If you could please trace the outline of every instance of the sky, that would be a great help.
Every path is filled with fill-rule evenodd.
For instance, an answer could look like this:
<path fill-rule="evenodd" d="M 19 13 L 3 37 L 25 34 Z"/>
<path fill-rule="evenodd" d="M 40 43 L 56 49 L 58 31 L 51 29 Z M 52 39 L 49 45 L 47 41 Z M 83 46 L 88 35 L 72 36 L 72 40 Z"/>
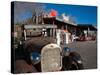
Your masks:
<path fill-rule="evenodd" d="M 42 7 L 45 11 L 50 12 L 51 9 L 53 9 L 57 11 L 57 16 L 61 16 L 62 13 L 65 13 L 65 15 L 68 15 L 72 17 L 74 21 L 78 24 L 88 24 L 97 25 L 97 7 L 95 6 L 89 6 L 75 5 L 61 4 L 49 4 L 45 3 L 47 4 L 43 3 L 44 4 L 38 3 L 39 4 L 31 3 L 22 2 L 20 3 L 21 2 L 16 2 L 14 9 L 15 21 L 22 21 L 32 16 L 32 10 L 35 8 L 39 8 L 40 7 L 41 8 Z"/>
<path fill-rule="evenodd" d="M 62 13 L 66 13 L 64 14 L 72 16 L 74 20 L 75 20 L 77 24 L 90 24 L 97 25 L 97 7 L 93 6 L 86 6 L 74 5 L 70 5 L 56 4 L 46 4 L 46 10 L 50 9 L 54 9 L 58 12 L 58 16 L 62 14 Z"/>

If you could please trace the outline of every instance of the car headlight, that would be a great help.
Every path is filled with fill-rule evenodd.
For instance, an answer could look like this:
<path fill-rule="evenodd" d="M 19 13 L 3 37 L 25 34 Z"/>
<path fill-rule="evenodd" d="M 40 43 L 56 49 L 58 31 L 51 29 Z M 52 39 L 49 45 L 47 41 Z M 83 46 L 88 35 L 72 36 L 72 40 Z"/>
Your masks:
<path fill-rule="evenodd" d="M 65 47 L 63 48 L 64 52 L 69 52 L 71 50 L 67 47 Z"/>
<path fill-rule="evenodd" d="M 64 47 L 62 53 L 63 56 L 68 56 L 70 51 L 71 50 L 67 47 Z"/>
<path fill-rule="evenodd" d="M 30 56 L 31 62 L 32 60 L 33 65 L 38 64 L 40 62 L 41 58 L 40 54 L 37 52 L 32 52 Z"/>

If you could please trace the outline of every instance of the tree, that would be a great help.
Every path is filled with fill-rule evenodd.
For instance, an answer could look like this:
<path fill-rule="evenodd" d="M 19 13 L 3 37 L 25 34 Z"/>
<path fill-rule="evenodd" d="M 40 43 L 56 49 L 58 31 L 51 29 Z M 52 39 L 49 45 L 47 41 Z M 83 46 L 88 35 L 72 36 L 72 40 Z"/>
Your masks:
<path fill-rule="evenodd" d="M 32 24 L 33 23 L 37 22 L 36 17 L 41 16 L 44 11 L 44 4 L 40 3 L 35 3 L 21 2 L 14 2 L 14 24 L 18 23 L 22 23 L 23 25 L 23 22 L 28 23 L 30 24 L 32 20 Z"/>

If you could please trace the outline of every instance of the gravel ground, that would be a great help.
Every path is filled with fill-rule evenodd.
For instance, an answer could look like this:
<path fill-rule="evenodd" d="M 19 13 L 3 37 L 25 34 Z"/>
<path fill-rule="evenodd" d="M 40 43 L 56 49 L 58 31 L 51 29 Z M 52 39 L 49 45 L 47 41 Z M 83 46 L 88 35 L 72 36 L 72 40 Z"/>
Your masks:
<path fill-rule="evenodd" d="M 72 51 L 77 51 L 81 56 L 83 60 L 83 64 L 85 69 L 93 69 L 97 68 L 97 43 L 94 41 L 85 41 L 81 42 L 78 41 L 68 44 L 68 46 L 71 50 Z"/>

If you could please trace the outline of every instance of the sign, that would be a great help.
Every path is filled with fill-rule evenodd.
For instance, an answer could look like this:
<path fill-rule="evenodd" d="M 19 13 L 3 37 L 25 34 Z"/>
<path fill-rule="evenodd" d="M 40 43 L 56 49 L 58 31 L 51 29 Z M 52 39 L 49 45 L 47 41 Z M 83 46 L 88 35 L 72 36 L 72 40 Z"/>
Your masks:
<path fill-rule="evenodd" d="M 56 25 L 46 24 L 44 25 L 24 25 L 24 28 L 27 29 L 40 28 L 57 28 L 57 26 Z"/>

